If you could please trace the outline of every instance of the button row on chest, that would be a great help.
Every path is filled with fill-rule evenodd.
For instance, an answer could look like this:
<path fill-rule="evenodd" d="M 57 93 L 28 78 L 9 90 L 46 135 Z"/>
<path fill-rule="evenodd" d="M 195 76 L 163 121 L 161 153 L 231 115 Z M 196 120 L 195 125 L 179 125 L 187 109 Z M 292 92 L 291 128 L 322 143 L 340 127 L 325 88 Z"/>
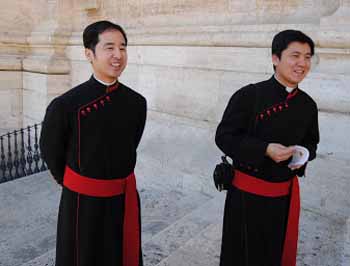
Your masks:
<path fill-rule="evenodd" d="M 266 119 L 271 116 L 275 113 L 282 112 L 284 110 L 288 109 L 289 106 L 287 102 L 283 103 L 281 103 L 262 111 L 262 112 L 257 115 L 257 119 L 263 120 Z"/>
<path fill-rule="evenodd" d="M 94 110 L 96 110 L 96 112 L 99 108 L 104 107 L 107 102 L 111 102 L 111 97 L 107 95 L 108 96 L 106 96 L 99 100 L 94 102 L 87 106 L 83 108 L 80 112 L 80 113 L 82 116 L 86 116 Z"/>

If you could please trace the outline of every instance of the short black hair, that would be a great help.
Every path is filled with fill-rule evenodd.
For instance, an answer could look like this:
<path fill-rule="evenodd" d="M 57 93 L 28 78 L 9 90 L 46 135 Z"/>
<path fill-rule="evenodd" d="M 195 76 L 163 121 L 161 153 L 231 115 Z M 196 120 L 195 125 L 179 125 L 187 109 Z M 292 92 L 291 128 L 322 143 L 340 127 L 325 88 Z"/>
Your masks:
<path fill-rule="evenodd" d="M 124 30 L 120 25 L 112 23 L 112 22 L 104 20 L 100 21 L 98 21 L 93 23 L 89 25 L 84 29 L 83 36 L 83 41 L 84 47 L 89 49 L 95 52 L 95 48 L 97 44 L 99 41 L 99 35 L 106 31 L 115 30 L 120 32 L 123 36 L 125 40 L 125 45 L 127 45 L 127 38 L 126 34 Z"/>
<path fill-rule="evenodd" d="M 285 30 L 278 33 L 274 36 L 272 43 L 272 55 L 276 55 L 279 58 L 281 58 L 281 55 L 284 50 L 287 49 L 289 44 L 293 42 L 307 43 L 310 47 L 312 57 L 314 54 L 314 48 L 315 46 L 313 40 L 308 36 L 302 32 L 297 30 L 293 30 L 289 29 L 290 30 Z"/>

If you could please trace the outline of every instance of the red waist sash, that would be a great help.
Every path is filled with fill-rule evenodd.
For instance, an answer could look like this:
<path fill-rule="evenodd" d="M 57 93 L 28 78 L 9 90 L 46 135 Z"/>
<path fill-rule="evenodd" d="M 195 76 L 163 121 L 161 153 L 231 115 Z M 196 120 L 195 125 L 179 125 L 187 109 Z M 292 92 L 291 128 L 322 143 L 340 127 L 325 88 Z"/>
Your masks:
<path fill-rule="evenodd" d="M 257 195 L 268 197 L 277 197 L 290 195 L 290 203 L 286 233 L 283 250 L 281 266 L 296 266 L 296 262 L 298 238 L 299 219 L 300 211 L 300 196 L 298 179 L 296 176 L 292 179 L 288 181 L 279 183 L 274 183 L 263 180 L 249 175 L 235 169 L 235 176 L 233 179 L 232 184 L 239 189 Z"/>
<path fill-rule="evenodd" d="M 70 167 L 66 166 L 64 177 L 63 185 L 73 191 L 84 195 L 98 197 L 108 197 L 125 194 L 125 209 L 123 229 L 123 266 L 139 266 L 139 235 L 140 231 L 139 218 L 139 210 L 136 187 L 136 181 L 134 173 L 132 173 L 124 179 L 120 179 L 102 180 L 83 176 L 75 172 Z"/>

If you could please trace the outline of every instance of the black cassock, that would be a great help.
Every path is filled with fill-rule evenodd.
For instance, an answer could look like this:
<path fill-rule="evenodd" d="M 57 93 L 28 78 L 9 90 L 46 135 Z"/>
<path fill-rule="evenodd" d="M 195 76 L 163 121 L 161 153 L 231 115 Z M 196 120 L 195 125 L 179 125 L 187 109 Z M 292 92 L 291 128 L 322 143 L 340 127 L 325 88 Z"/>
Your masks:
<path fill-rule="evenodd" d="M 136 151 L 144 129 L 146 117 L 146 101 L 144 97 L 121 83 L 117 83 L 111 86 L 103 85 L 92 76 L 88 81 L 79 85 L 53 100 L 47 109 L 41 132 L 40 145 L 42 155 L 57 183 L 62 184 L 66 165 L 80 175 L 101 180 L 124 178 L 134 171 L 136 160 Z M 57 232 L 56 259 L 56 266 L 122 266 L 124 203 L 124 194 L 110 197 L 99 198 L 76 193 L 63 186 L 59 210 Z M 140 265 L 142 265 L 141 244 L 140 246 Z M 141 234 L 138 242 L 141 243 Z"/>
<path fill-rule="evenodd" d="M 304 176 L 306 165 L 300 169 L 293 171 L 288 168 L 289 160 L 280 163 L 276 163 L 265 155 L 268 143 L 279 143 L 286 146 L 299 145 L 306 147 L 310 153 L 309 161 L 316 157 L 316 151 L 319 140 L 318 115 L 317 105 L 308 94 L 297 88 L 290 93 L 272 76 L 270 79 L 253 85 L 249 85 L 240 89 L 231 97 L 222 119 L 218 126 L 216 134 L 216 144 L 224 153 L 232 158 L 237 169 L 246 174 L 271 182 L 282 182 L 292 179 L 295 175 Z M 227 193 L 225 205 L 220 266 L 280 266 L 289 208 L 289 196 L 283 196 L 275 198 L 265 197 L 242 191 L 231 185 Z M 253 113 L 255 105 L 257 113 Z"/>

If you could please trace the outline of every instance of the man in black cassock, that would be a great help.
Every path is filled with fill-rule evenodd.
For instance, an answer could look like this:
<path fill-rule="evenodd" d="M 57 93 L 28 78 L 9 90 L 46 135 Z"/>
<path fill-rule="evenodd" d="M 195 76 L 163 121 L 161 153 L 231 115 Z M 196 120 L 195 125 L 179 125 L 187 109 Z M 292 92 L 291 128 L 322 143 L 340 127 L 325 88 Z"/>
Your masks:
<path fill-rule="evenodd" d="M 83 34 L 85 53 L 93 68 L 93 74 L 89 80 L 79 85 L 53 100 L 48 106 L 43 124 L 40 141 L 42 155 L 55 179 L 62 187 L 62 192 L 58 217 L 56 256 L 56 266 L 136 266 L 143 265 L 141 248 L 140 205 L 134 173 L 136 162 L 136 151 L 144 129 L 146 117 L 146 101 L 143 96 L 118 81 L 119 77 L 127 64 L 127 36 L 120 26 L 108 21 L 98 21 L 86 27 Z"/>
<path fill-rule="evenodd" d="M 245 86 L 232 95 L 222 119 L 218 126 L 215 139 L 218 147 L 227 155 L 233 159 L 235 170 L 233 181 L 227 192 L 224 215 L 220 266 L 295 266 L 298 235 L 298 226 L 300 206 L 299 191 L 297 176 L 304 176 L 306 164 L 290 165 L 293 154 L 297 152 L 296 145 L 305 147 L 309 153 L 308 162 L 316 157 L 316 149 L 319 142 L 318 111 L 317 106 L 313 99 L 297 86 L 310 71 L 311 59 L 314 54 L 314 42 L 302 32 L 293 30 L 287 30 L 279 33 L 274 38 L 272 44 L 272 60 L 275 71 L 274 75 L 268 80 Z"/>

